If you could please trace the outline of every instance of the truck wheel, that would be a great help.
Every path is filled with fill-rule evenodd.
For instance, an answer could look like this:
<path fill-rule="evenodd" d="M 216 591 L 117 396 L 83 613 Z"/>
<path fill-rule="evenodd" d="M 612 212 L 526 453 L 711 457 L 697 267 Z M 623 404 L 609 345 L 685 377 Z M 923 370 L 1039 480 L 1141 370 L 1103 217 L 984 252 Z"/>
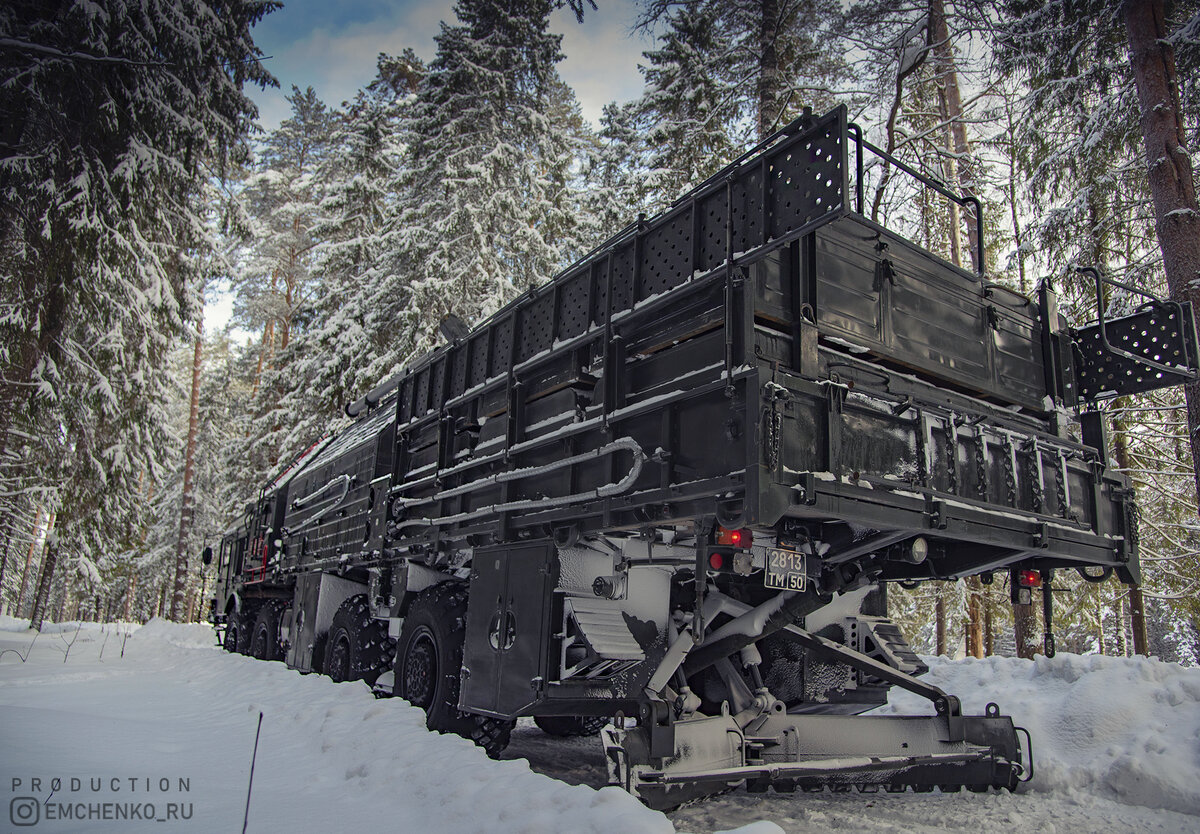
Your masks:
<path fill-rule="evenodd" d="M 281 600 L 265 604 L 260 608 L 250 635 L 250 655 L 261 660 L 273 661 L 282 660 L 284 652 L 279 639 L 280 629 L 280 618 L 287 604 Z"/>
<path fill-rule="evenodd" d="M 494 759 L 508 744 L 514 722 L 465 713 L 457 709 L 465 634 L 467 595 L 465 588 L 451 583 L 441 583 L 421 592 L 413 602 L 404 622 L 397 648 L 395 676 L 395 693 L 426 712 L 428 729 L 442 733 L 454 733 L 471 739 Z"/>
<path fill-rule="evenodd" d="M 223 648 L 232 653 L 247 654 L 250 647 L 251 633 L 250 625 L 254 622 L 257 611 L 253 609 L 247 609 L 240 614 L 235 610 L 231 610 L 227 617 L 226 628 L 223 643 Z"/>
<path fill-rule="evenodd" d="M 236 653 L 237 638 L 238 632 L 237 621 L 237 617 L 235 613 L 231 612 L 226 618 L 226 622 L 222 642 L 222 646 L 224 650 L 230 653 Z"/>
<path fill-rule="evenodd" d="M 391 661 L 394 644 L 387 634 L 386 625 L 373 618 L 365 595 L 356 595 L 345 600 L 333 617 L 326 644 L 323 671 L 335 681 L 363 680 L 371 685 Z"/>
<path fill-rule="evenodd" d="M 605 726 L 609 723 L 610 718 L 602 716 L 536 716 L 533 721 L 543 732 L 549 735 L 559 737 L 573 737 L 594 736 Z"/>

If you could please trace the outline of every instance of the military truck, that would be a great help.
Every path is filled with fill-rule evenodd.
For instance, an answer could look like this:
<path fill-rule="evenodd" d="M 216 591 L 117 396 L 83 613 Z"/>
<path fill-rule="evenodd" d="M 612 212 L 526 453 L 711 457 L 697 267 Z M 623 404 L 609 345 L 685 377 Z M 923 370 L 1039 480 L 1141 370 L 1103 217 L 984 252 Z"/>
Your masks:
<path fill-rule="evenodd" d="M 869 143 L 841 109 L 791 123 L 652 219 L 640 218 L 566 270 L 471 329 L 448 321 L 445 343 L 346 409 L 355 422 L 314 445 L 263 488 L 221 542 L 213 618 L 228 649 L 341 680 L 362 679 L 425 710 L 429 729 L 466 735 L 495 756 L 520 716 L 554 735 L 600 734 L 611 780 L 659 809 L 728 789 L 1012 789 L 1032 774 L 1031 742 L 994 703 L 981 715 L 964 714 L 959 699 L 918 678 L 925 667 L 887 616 L 888 585 L 973 576 L 1008 578 L 1015 601 L 1029 603 L 1039 584 L 1049 624 L 1054 571 L 1138 581 L 1137 517 L 1129 481 L 1111 466 L 1099 401 L 1195 379 L 1199 362 L 1191 307 L 1150 298 L 1133 316 L 1105 319 L 1106 278 L 1094 269 L 1098 320 L 1076 328 L 1061 316 L 1049 281 L 1032 300 L 986 279 L 981 207 Z M 975 222 L 974 270 L 957 267 L 863 215 L 864 159 L 874 157 L 958 206 Z M 932 716 L 866 715 L 894 685 L 930 699 Z"/>

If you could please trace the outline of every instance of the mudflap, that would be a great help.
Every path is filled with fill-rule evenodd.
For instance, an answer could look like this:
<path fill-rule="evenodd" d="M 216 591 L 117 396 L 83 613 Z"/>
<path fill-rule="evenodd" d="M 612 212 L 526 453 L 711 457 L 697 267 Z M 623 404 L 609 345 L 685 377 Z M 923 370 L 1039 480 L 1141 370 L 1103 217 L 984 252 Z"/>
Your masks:
<path fill-rule="evenodd" d="M 748 790 L 761 792 L 772 786 L 776 791 L 821 790 L 903 791 L 1016 789 L 1032 768 L 1023 764 L 1021 743 L 1011 719 L 990 704 L 986 716 L 961 716 L 950 722 L 943 716 L 881 716 L 789 715 L 776 710 L 747 720 L 732 716 L 694 717 L 672 723 L 671 755 L 652 756 L 647 729 L 610 727 L 602 733 L 611 784 L 624 787 L 653 809 L 664 810 L 745 784 Z"/>

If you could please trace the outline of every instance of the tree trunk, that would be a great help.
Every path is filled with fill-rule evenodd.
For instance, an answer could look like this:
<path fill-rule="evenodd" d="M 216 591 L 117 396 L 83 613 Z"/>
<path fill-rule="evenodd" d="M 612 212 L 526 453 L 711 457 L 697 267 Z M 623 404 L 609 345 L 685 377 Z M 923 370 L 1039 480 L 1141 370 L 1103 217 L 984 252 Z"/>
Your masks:
<path fill-rule="evenodd" d="M 929 38 L 934 61 L 940 113 L 945 126 L 947 155 L 944 166 L 947 185 L 965 196 L 973 196 L 974 172 L 970 160 L 971 151 L 963 116 L 960 90 L 943 0 L 929 0 Z M 963 266 L 960 208 L 957 203 L 951 203 L 951 259 L 956 265 Z M 968 256 L 974 259 L 978 244 L 974 222 L 968 222 Z M 977 265 L 973 259 L 968 268 L 974 269 Z"/>
<path fill-rule="evenodd" d="M 1133 585 L 1129 587 L 1130 607 L 1130 623 L 1133 641 L 1133 650 L 1135 654 L 1147 656 L 1150 654 L 1148 637 L 1146 625 L 1144 596 L 1140 585 Z"/>
<path fill-rule="evenodd" d="M 943 0 L 930 0 L 928 38 L 934 62 L 940 114 L 945 126 L 945 146 L 947 152 L 944 165 L 946 180 L 949 187 L 966 195 L 972 195 L 973 172 L 969 162 L 970 147 L 964 122 L 957 72 Z M 978 596 L 981 583 L 973 577 L 967 583 L 966 649 L 973 657 L 983 657 L 983 618 Z M 951 229 L 950 252 L 952 262 L 959 267 L 965 266 L 961 241 L 961 219 L 958 205 L 951 202 Z M 968 257 L 973 258 L 978 246 L 973 223 L 968 223 Z M 972 269 L 976 266 L 973 260 L 966 268 Z"/>
<path fill-rule="evenodd" d="M 131 622 L 133 604 L 137 587 L 137 572 L 131 569 L 129 574 L 123 618 L 124 622 Z"/>
<path fill-rule="evenodd" d="M 1120 652 L 1123 657 L 1129 657 L 1129 644 L 1128 635 L 1126 627 L 1125 602 L 1124 597 L 1119 597 L 1116 601 L 1116 613 L 1119 630 L 1118 635 Z"/>
<path fill-rule="evenodd" d="M 1195 309 L 1200 309 L 1200 213 L 1190 155 L 1182 119 L 1174 51 L 1166 29 L 1163 0 L 1126 0 L 1123 7 L 1131 65 L 1136 83 L 1142 116 L 1141 121 L 1157 233 L 1170 295 L 1176 301 L 1192 301 Z M 1200 383 L 1185 386 L 1189 432 L 1191 437 L 1195 487 L 1200 497 L 1200 445 L 1195 440 L 1200 429 Z"/>
<path fill-rule="evenodd" d="M 30 619 L 30 627 L 40 632 L 42 628 L 46 605 L 57 559 L 57 550 L 56 545 L 52 542 L 48 544 L 46 555 L 43 561 Z"/>
<path fill-rule="evenodd" d="M 4 583 L 9 555 L 16 524 L 16 506 L 10 505 L 6 514 L 3 552 L 0 558 L 0 613 L 4 612 Z M 1 456 L 4 449 L 0 449 Z"/>
<path fill-rule="evenodd" d="M 1136 655 L 1149 655 L 1148 643 L 1144 615 L 1144 599 L 1140 584 L 1130 584 L 1131 628 L 1133 635 L 1133 650 Z M 1113 461 L 1118 469 L 1128 471 L 1133 468 L 1133 462 L 1130 457 L 1127 430 L 1121 415 L 1122 408 L 1125 404 L 1124 397 L 1115 401 L 1116 411 L 1112 419 L 1112 433 Z"/>
<path fill-rule="evenodd" d="M 992 603 L 990 591 L 985 590 L 982 600 L 984 615 L 984 656 L 989 657 L 993 655 L 994 651 L 994 630 Z"/>
<path fill-rule="evenodd" d="M 34 556 L 37 551 L 37 546 L 42 519 L 42 510 L 39 506 L 25 564 L 13 612 L 14 616 L 19 617 L 21 608 L 27 587 Z M 46 529 L 47 536 L 53 528 L 54 514 L 50 513 Z"/>
<path fill-rule="evenodd" d="M 1032 659 L 1037 652 L 1038 645 L 1037 624 L 1033 604 L 1013 604 L 1015 645 L 1018 657 Z"/>
<path fill-rule="evenodd" d="M 944 584 L 939 582 L 936 587 L 935 618 L 936 654 L 940 656 L 947 654 L 946 635 L 946 617 L 944 591 Z"/>
<path fill-rule="evenodd" d="M 193 513 L 193 497 L 194 461 L 198 428 L 202 357 L 202 324 L 198 329 L 195 342 L 193 362 L 189 420 L 185 457 L 185 463 L 179 529 L 175 557 L 174 589 L 170 611 L 170 620 L 179 621 L 184 615 L 185 596 L 188 571 L 188 557 L 187 548 Z"/>
<path fill-rule="evenodd" d="M 60 576 L 60 592 L 58 595 L 58 602 L 54 617 L 55 622 L 64 622 L 64 612 L 68 603 L 69 591 L 67 584 Z"/>
<path fill-rule="evenodd" d="M 759 37 L 759 71 L 757 83 L 758 136 L 760 140 L 769 135 L 780 114 L 779 88 L 780 78 L 778 55 L 776 44 L 778 36 L 779 14 L 779 0 L 760 0 L 761 6 Z"/>
<path fill-rule="evenodd" d="M 967 621 L 966 636 L 967 650 L 970 655 L 977 658 L 984 658 L 984 615 L 981 597 L 982 585 L 977 576 L 966 579 L 967 599 Z"/>

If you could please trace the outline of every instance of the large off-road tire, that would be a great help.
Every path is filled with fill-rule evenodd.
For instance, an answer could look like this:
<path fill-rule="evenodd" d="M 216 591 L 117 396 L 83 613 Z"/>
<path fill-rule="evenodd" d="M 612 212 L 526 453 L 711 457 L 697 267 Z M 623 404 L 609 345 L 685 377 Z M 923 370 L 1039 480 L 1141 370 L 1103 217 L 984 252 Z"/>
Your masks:
<path fill-rule="evenodd" d="M 611 721 L 608 717 L 600 716 L 536 716 L 533 721 L 543 732 L 549 735 L 559 737 L 575 737 L 594 736 Z"/>
<path fill-rule="evenodd" d="M 324 673 L 336 681 L 363 680 L 372 685 L 391 662 L 395 643 L 388 637 L 386 625 L 371 616 L 369 606 L 365 595 L 355 595 L 345 600 L 333 617 L 325 645 L 323 668 Z"/>
<path fill-rule="evenodd" d="M 240 615 L 237 610 L 232 610 L 228 613 L 223 641 L 223 647 L 227 652 L 245 654 L 249 652 L 251 637 L 251 628 L 257 614 L 257 608 L 244 607 Z"/>
<path fill-rule="evenodd" d="M 260 607 L 250 634 L 249 654 L 257 659 L 271 661 L 283 660 L 284 649 L 280 641 L 280 628 L 282 615 L 287 606 L 286 601 L 276 600 L 264 604 Z"/>
<path fill-rule="evenodd" d="M 466 588 L 454 583 L 442 583 L 422 591 L 413 602 L 405 619 L 396 651 L 395 694 L 426 711 L 428 729 L 443 733 L 454 733 L 471 739 L 491 757 L 496 758 L 508 745 L 513 722 L 461 712 L 458 706 L 466 621 L 467 595 Z"/>

